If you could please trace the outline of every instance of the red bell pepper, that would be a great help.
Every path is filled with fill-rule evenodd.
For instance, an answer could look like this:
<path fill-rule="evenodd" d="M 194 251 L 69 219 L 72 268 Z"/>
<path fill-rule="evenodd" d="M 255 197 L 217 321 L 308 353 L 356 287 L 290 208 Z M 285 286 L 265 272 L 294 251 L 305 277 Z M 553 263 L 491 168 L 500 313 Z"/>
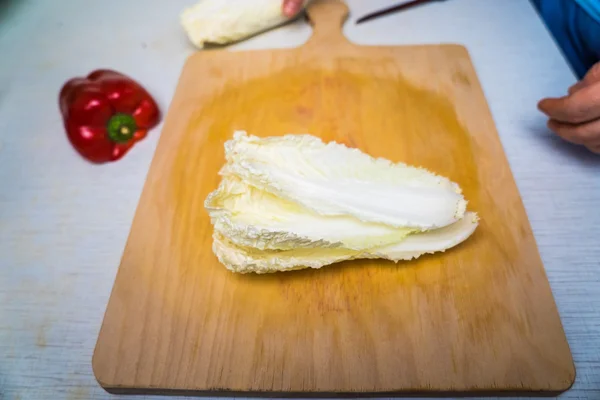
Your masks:
<path fill-rule="evenodd" d="M 62 88 L 59 97 L 59 103 L 67 136 L 75 149 L 86 159 L 95 163 L 102 163 L 115 161 L 123 157 L 134 144 L 146 137 L 148 130 L 157 125 L 160 119 L 160 111 L 155 101 L 143 87 L 129 77 L 111 70 L 96 70 L 84 78 L 74 78 L 66 82 Z"/>

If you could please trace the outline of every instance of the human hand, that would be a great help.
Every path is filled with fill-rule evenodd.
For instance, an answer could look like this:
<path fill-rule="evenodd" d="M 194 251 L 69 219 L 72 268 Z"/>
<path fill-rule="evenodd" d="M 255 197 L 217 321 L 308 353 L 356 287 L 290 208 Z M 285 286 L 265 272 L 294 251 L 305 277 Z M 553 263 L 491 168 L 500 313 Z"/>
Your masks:
<path fill-rule="evenodd" d="M 540 101 L 537 107 L 549 117 L 548 128 L 567 141 L 587 147 L 590 151 L 600 154 L 600 62 L 593 66 L 581 81 L 569 88 L 568 95 L 558 98 L 547 98 Z"/>
<path fill-rule="evenodd" d="M 300 12 L 303 6 L 303 0 L 283 0 L 282 8 L 283 12 L 284 15 L 289 18 L 293 17 L 298 13 Z"/>

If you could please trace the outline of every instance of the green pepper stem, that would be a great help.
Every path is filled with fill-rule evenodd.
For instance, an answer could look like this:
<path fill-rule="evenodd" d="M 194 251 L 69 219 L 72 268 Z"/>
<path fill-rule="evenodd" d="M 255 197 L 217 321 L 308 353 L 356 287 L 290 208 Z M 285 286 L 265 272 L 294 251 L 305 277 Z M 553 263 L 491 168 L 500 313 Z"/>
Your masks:
<path fill-rule="evenodd" d="M 134 119 L 131 115 L 122 113 L 117 113 L 110 118 L 107 125 L 107 130 L 109 138 L 113 141 L 117 143 L 125 143 L 132 139 L 133 136 L 137 130 L 137 125 Z"/>

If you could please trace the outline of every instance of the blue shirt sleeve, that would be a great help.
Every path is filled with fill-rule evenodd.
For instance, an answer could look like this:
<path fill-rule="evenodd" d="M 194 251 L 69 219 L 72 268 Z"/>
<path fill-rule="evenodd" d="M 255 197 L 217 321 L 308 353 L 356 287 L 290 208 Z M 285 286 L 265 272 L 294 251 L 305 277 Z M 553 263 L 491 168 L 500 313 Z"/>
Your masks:
<path fill-rule="evenodd" d="M 580 7 L 598 24 L 600 24 L 600 0 L 575 0 Z"/>
<path fill-rule="evenodd" d="M 581 78 L 596 62 L 600 61 L 600 0 L 532 0 L 548 28 L 554 37 L 575 73 Z"/>

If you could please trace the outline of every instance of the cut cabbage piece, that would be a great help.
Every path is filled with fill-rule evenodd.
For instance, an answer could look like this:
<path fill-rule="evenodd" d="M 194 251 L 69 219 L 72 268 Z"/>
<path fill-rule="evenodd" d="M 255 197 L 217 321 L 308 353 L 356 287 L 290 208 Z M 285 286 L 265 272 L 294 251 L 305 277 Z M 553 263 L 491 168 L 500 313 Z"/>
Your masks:
<path fill-rule="evenodd" d="M 344 215 L 324 217 L 297 204 L 251 186 L 234 176 L 227 176 L 222 181 L 217 190 L 210 194 L 205 203 L 216 232 L 226 237 L 235 245 L 255 248 L 261 250 L 269 249 L 276 250 L 284 250 L 298 248 L 312 248 L 316 247 L 327 248 L 343 247 L 352 250 L 366 250 L 398 242 L 416 230 L 408 228 L 399 228 L 377 223 L 365 223 L 351 216 Z"/>
<path fill-rule="evenodd" d="M 316 137 L 308 135 L 288 135 L 263 139 L 238 131 L 225 145 L 226 164 L 221 169 L 222 180 L 218 188 L 206 197 L 205 204 L 213 226 L 213 251 L 226 268 L 239 273 L 263 273 L 321 267 L 342 261 L 363 258 L 379 258 L 393 261 L 410 260 L 428 253 L 442 252 L 466 240 L 478 226 L 478 214 L 466 211 L 466 202 L 457 183 L 423 169 L 372 157 L 359 151 L 334 142 L 326 144 Z"/>
<path fill-rule="evenodd" d="M 334 142 L 325 144 L 318 138 L 308 135 L 289 135 L 261 139 L 237 130 L 232 140 L 226 142 L 225 148 L 227 163 L 220 172 L 223 176 L 234 175 L 250 185 L 284 199 L 299 204 L 321 216 L 351 216 L 361 221 L 383 224 L 393 227 L 416 229 L 422 231 L 444 227 L 461 219 L 464 215 L 467 203 L 456 183 L 423 169 L 372 157 L 359 151 Z"/>
<path fill-rule="evenodd" d="M 182 25 L 191 42 L 199 48 L 203 48 L 207 43 L 218 44 L 226 44 L 241 40 L 282 24 L 291 19 L 282 14 L 282 0 L 201 0 L 196 4 L 184 10 L 181 14 L 180 19 Z"/>
<path fill-rule="evenodd" d="M 360 251 L 341 248 L 296 248 L 282 251 L 270 250 L 258 250 L 252 247 L 238 246 L 216 231 L 213 236 L 213 250 L 221 263 L 229 270 L 239 273 L 270 273 L 278 271 L 288 271 L 307 268 L 313 268 L 317 269 L 327 265 L 347 260 L 381 258 L 397 262 L 403 260 L 411 260 L 428 253 L 442 252 L 459 244 L 467 239 L 475 230 L 478 225 L 478 216 L 472 212 L 467 212 L 463 218 L 457 222 L 443 228 L 411 235 L 398 243 L 378 248 L 368 251 Z"/>

